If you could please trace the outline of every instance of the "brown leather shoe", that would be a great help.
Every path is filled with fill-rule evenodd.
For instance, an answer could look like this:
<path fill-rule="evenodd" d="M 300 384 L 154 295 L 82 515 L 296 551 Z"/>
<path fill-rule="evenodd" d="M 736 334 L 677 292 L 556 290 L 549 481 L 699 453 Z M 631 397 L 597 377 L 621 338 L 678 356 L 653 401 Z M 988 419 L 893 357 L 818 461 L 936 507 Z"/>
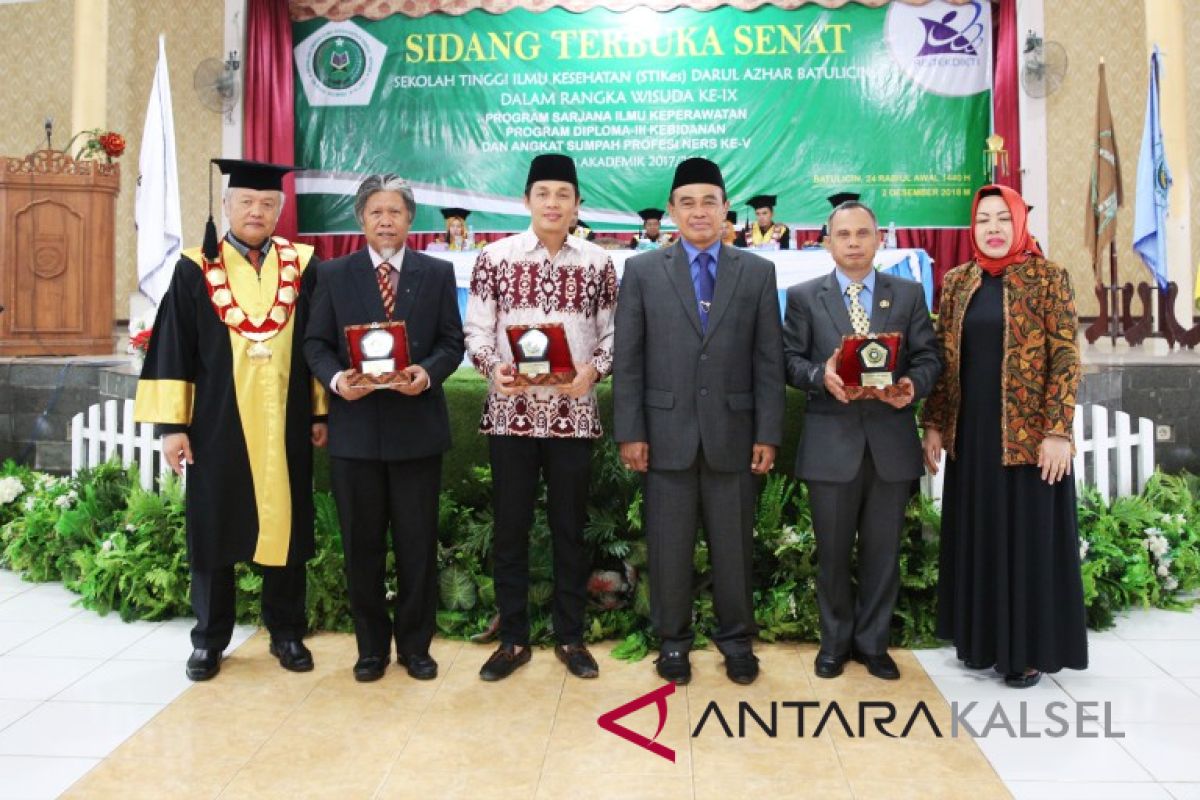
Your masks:
<path fill-rule="evenodd" d="M 558 659 L 565 664 L 569 672 L 576 677 L 584 679 L 592 679 L 598 677 L 599 671 L 597 663 L 584 644 L 571 644 L 567 645 L 557 645 L 554 650 Z"/>
<path fill-rule="evenodd" d="M 502 644 L 489 658 L 480 671 L 480 678 L 485 681 L 494 682 L 508 677 L 518 668 L 531 660 L 531 650 L 530 646 L 524 646 L 518 654 L 515 644 Z"/>

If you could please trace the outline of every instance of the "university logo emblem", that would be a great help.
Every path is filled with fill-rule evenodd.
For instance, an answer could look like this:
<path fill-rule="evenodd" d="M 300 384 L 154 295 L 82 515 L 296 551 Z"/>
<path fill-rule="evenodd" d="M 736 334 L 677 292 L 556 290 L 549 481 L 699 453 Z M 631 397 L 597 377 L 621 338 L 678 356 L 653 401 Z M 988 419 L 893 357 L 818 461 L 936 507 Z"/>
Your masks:
<path fill-rule="evenodd" d="M 988 90 L 991 86 L 991 10 L 989 1 L 977 0 L 961 5 L 952 5 L 942 0 L 934 1 L 918 6 L 907 3 L 893 3 L 889 4 L 885 26 L 885 36 L 890 54 L 900 70 L 914 82 L 931 94 L 952 97 L 969 97 Z"/>
<path fill-rule="evenodd" d="M 921 18 L 925 31 L 925 42 L 917 57 L 933 55 L 953 55 L 962 54 L 974 56 L 979 55 L 975 45 L 984 35 L 983 29 L 978 21 L 982 12 L 979 6 L 973 3 L 965 9 L 956 9 L 946 14 L 939 19 Z"/>
<path fill-rule="evenodd" d="M 387 47 L 363 28 L 349 21 L 327 23 L 295 46 L 294 55 L 297 71 L 309 106 L 361 106 L 370 104 L 387 52 Z"/>
<path fill-rule="evenodd" d="M 323 85 L 332 90 L 343 90 L 351 88 L 364 77 L 366 69 L 366 57 L 364 49 L 359 43 L 344 36 L 337 36 L 325 40 L 314 49 L 312 69 L 314 74 Z"/>

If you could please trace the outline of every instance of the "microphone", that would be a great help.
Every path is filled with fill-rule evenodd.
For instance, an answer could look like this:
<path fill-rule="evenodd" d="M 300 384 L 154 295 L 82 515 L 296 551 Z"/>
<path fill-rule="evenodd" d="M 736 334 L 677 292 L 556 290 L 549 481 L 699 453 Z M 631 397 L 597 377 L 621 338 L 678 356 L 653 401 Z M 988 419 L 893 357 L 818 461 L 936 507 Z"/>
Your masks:
<path fill-rule="evenodd" d="M 46 137 L 46 149 L 48 150 L 53 149 L 51 145 L 53 125 L 53 117 L 47 116 L 44 122 L 44 126 Z"/>

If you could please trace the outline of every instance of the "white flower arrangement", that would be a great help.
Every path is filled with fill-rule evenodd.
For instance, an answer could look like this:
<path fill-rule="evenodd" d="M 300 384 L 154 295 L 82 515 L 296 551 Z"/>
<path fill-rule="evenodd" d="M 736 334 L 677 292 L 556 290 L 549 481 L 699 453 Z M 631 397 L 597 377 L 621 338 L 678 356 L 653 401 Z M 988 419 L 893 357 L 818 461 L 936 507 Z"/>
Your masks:
<path fill-rule="evenodd" d="M 14 476 L 9 476 L 4 478 L 0 479 L 0 505 L 6 505 L 16 500 L 25 491 L 24 486 L 21 480 Z"/>
<path fill-rule="evenodd" d="M 1080 561 L 1085 560 L 1087 556 L 1090 549 L 1090 543 L 1087 539 L 1082 539 L 1080 545 L 1079 551 L 1079 555 Z"/>
<path fill-rule="evenodd" d="M 54 499 L 54 505 L 58 508 L 65 510 L 71 508 L 78 498 L 78 494 L 76 490 L 72 489 L 66 493 Z"/>

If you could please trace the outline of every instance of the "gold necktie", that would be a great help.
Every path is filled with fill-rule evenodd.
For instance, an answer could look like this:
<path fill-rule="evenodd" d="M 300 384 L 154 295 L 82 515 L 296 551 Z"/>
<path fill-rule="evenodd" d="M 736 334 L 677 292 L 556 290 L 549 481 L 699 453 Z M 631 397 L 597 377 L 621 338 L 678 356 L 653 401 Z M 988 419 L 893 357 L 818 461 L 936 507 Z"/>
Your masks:
<path fill-rule="evenodd" d="M 859 335 L 866 335 L 869 330 L 869 316 L 860 300 L 860 293 L 865 289 L 865 285 L 859 282 L 855 282 L 848 285 L 847 292 L 850 296 L 849 315 L 855 333 Z"/>

